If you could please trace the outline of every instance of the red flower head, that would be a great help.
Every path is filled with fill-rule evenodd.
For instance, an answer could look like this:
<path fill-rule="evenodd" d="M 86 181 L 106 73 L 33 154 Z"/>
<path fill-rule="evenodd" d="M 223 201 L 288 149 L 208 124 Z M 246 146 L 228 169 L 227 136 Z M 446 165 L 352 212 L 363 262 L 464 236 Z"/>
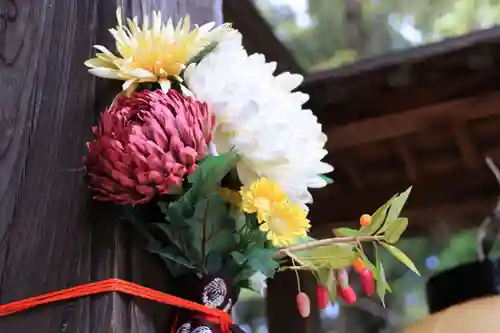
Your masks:
<path fill-rule="evenodd" d="M 130 97 L 120 96 L 112 106 L 101 114 L 99 125 L 93 128 L 95 139 L 88 143 L 88 155 L 85 159 L 86 170 L 88 175 L 90 188 L 96 191 L 95 199 L 123 204 L 136 204 L 151 200 L 155 195 L 166 194 L 172 186 L 180 185 L 184 177 L 194 172 L 198 161 L 207 154 L 207 147 L 212 137 L 213 121 L 206 104 L 190 97 L 186 97 L 171 89 L 166 93 L 161 90 L 150 91 L 146 90 L 132 94 Z"/>

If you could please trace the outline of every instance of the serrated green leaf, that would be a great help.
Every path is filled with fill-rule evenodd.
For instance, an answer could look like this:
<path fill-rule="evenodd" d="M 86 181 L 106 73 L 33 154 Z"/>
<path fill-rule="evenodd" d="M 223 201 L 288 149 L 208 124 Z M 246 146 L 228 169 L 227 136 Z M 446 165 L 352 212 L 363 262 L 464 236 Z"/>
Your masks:
<path fill-rule="evenodd" d="M 232 251 L 230 255 L 238 265 L 242 265 L 247 259 L 246 255 L 243 253 L 236 251 Z"/>
<path fill-rule="evenodd" d="M 359 235 L 359 230 L 352 229 L 350 228 L 345 227 L 341 228 L 338 228 L 333 230 L 334 234 L 338 237 L 355 237 Z"/>
<path fill-rule="evenodd" d="M 391 223 L 389 223 L 389 228 L 385 231 L 384 236 L 384 240 L 389 243 L 392 244 L 396 243 L 400 238 L 406 229 L 408 225 L 408 219 L 406 218 L 397 218 L 396 220 Z"/>
<path fill-rule="evenodd" d="M 386 249 L 397 259 L 404 264 L 411 270 L 415 273 L 420 276 L 420 274 L 418 270 L 410 258 L 402 251 L 396 247 L 389 244 L 383 243 L 380 244 Z"/>
<path fill-rule="evenodd" d="M 220 272 L 222 268 L 223 264 L 223 259 L 220 253 L 212 252 L 208 254 L 206 261 L 206 267 L 208 274 L 214 275 Z"/>
<path fill-rule="evenodd" d="M 255 270 L 255 271 L 259 271 L 266 276 L 266 277 L 271 278 L 273 277 L 276 271 L 279 266 L 279 263 L 269 257 L 265 258 L 250 258 L 248 261 L 250 269 L 251 268 Z"/>
<path fill-rule="evenodd" d="M 172 223 L 182 219 L 182 217 L 187 218 L 191 217 L 194 212 L 194 208 L 197 203 L 202 200 L 213 196 L 215 192 L 220 185 L 221 180 L 236 166 L 239 157 L 235 151 L 230 152 L 217 156 L 211 156 L 207 157 L 199 163 L 197 168 L 194 173 L 188 176 L 188 181 L 192 186 L 187 192 L 176 201 L 169 204 L 167 208 L 163 207 L 163 212 Z"/>
<path fill-rule="evenodd" d="M 331 184 L 333 183 L 333 179 L 332 179 L 329 177 L 324 175 L 320 175 L 320 176 L 327 184 Z"/>
<path fill-rule="evenodd" d="M 392 202 L 387 215 L 387 221 L 391 222 L 397 219 L 399 216 L 409 196 L 412 189 L 412 187 L 409 187 L 406 191 L 393 198 Z"/>

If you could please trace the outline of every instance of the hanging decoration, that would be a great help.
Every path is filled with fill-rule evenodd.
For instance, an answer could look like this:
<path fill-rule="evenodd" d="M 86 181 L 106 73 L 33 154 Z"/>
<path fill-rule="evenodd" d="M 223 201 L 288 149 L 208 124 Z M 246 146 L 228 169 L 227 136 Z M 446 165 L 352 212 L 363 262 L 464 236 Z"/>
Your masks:
<path fill-rule="evenodd" d="M 159 11 L 141 22 L 136 18 L 125 20 L 117 10 L 118 26 L 110 31 L 116 42 L 116 54 L 98 44 L 96 56 L 85 63 L 90 73 L 103 78 L 123 81 L 123 90 L 101 114 L 84 161 L 89 185 L 96 200 L 111 201 L 119 207 L 123 220 L 132 223 L 148 244 L 148 251 L 162 259 L 168 272 L 178 285 L 176 296 L 229 313 L 236 302 L 241 287 L 263 292 L 266 278 L 271 278 L 279 270 L 308 270 L 318 278 L 317 296 L 322 308 L 337 295 L 347 302 L 354 303 L 357 296 L 349 284 L 348 271 L 350 266 L 360 275 L 366 295 L 377 293 L 383 302 L 386 291 L 390 291 L 378 253 L 380 247 L 413 270 L 418 272 L 410 259 L 394 245 L 407 227 L 408 219 L 399 217 L 411 189 L 392 198 L 372 215 L 362 215 L 359 229 L 342 228 L 335 230 L 336 237 L 318 240 L 307 235 L 312 223 L 308 218 L 308 206 L 314 201 L 308 189 L 324 187 L 332 182 L 326 175 L 334 168 L 323 161 L 327 138 L 312 111 L 302 108 L 309 96 L 295 90 L 303 80 L 302 75 L 287 73 L 275 75 L 276 63 L 266 61 L 262 54 L 248 54 L 242 44 L 242 35 L 228 24 L 191 26 L 188 16 L 175 24 L 169 19 L 165 24 Z M 170 331 L 180 333 L 219 332 L 223 329 L 201 314 L 179 309 Z M 309 296 L 301 291 L 297 283 L 297 311 L 306 318 L 310 312 Z M 375 247 L 375 264 L 364 253 L 363 246 Z"/>

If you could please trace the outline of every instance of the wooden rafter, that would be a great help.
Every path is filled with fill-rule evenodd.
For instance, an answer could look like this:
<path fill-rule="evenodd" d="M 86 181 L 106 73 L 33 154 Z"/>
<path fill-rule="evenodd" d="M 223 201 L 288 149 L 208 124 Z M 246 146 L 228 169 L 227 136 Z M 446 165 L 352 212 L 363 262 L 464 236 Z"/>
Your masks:
<path fill-rule="evenodd" d="M 398 154 L 403 162 L 407 177 L 410 182 L 414 183 L 417 179 L 417 162 L 410 148 L 406 139 L 404 138 L 395 139 L 395 147 Z"/>
<path fill-rule="evenodd" d="M 395 138 L 410 134 L 417 133 L 437 125 L 442 126 L 451 126 L 450 122 L 464 122 L 468 120 L 478 119 L 498 115 L 500 115 L 500 109 L 498 106 L 498 101 L 500 97 L 500 91 L 491 93 L 480 96 L 456 100 L 416 109 L 365 120 L 342 126 L 333 128 L 328 132 L 329 137 L 328 150 L 337 150 L 375 141 Z"/>
<path fill-rule="evenodd" d="M 467 169 L 473 169 L 478 168 L 481 164 L 481 160 L 478 153 L 476 148 L 464 124 L 453 124 L 453 133 L 459 147 L 464 164 Z"/>
<path fill-rule="evenodd" d="M 251 53 L 263 53 L 266 57 L 267 61 L 277 61 L 277 71 L 280 72 L 288 71 L 298 73 L 303 73 L 303 71 L 297 63 L 289 51 L 275 35 L 271 27 L 268 23 L 260 14 L 253 4 L 248 0 L 223 0 L 224 19 L 232 23 L 234 27 L 241 31 L 244 37 L 244 43 L 247 50 Z"/>

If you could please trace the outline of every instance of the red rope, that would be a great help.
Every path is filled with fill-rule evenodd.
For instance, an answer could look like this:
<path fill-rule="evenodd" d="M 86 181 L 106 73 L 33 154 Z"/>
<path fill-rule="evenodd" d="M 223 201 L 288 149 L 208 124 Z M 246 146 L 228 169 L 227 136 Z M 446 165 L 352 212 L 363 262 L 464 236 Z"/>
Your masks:
<path fill-rule="evenodd" d="M 0 305 L 0 318 L 20 312 L 40 305 L 92 295 L 109 292 L 119 292 L 130 295 L 169 305 L 204 314 L 207 319 L 221 326 L 222 332 L 230 332 L 229 327 L 232 323 L 230 315 L 224 311 L 212 308 L 174 296 L 119 279 L 109 279 L 99 282 L 95 282 L 41 295 L 2 305 Z"/>

